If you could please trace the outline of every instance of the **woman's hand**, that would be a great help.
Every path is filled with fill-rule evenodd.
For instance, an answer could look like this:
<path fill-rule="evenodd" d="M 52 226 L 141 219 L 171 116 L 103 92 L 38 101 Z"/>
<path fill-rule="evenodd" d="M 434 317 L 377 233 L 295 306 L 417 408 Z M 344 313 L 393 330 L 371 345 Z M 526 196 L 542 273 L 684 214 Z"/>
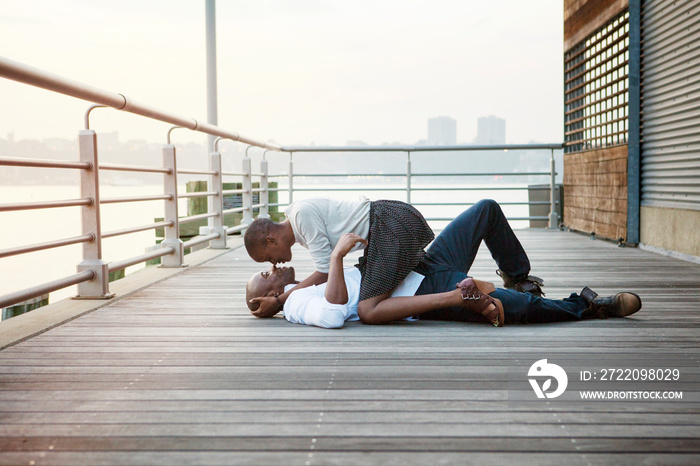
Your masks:
<path fill-rule="evenodd" d="M 332 253 L 332 257 L 334 255 L 339 258 L 343 258 L 354 248 L 357 243 L 368 244 L 367 240 L 356 234 L 352 233 L 344 233 L 340 238 Z"/>
<path fill-rule="evenodd" d="M 258 303 L 261 305 L 255 311 L 251 311 L 251 314 L 256 317 L 263 318 L 267 318 L 272 317 L 278 313 L 282 309 L 277 298 L 273 296 L 267 296 L 263 297 L 254 298 L 249 301 L 252 303 Z"/>

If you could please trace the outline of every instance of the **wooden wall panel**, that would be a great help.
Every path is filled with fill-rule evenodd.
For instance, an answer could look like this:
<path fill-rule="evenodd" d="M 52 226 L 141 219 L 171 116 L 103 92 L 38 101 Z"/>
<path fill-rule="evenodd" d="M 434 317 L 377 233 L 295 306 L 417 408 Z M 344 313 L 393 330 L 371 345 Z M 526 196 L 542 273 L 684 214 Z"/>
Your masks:
<path fill-rule="evenodd" d="M 564 0 L 564 50 L 566 51 L 577 44 L 603 25 L 612 18 L 623 10 L 628 7 L 629 0 Z"/>
<path fill-rule="evenodd" d="M 626 241 L 627 207 L 627 146 L 623 145 L 598 150 L 566 154 L 564 158 L 564 178 L 565 200 L 563 216 L 564 225 L 575 230 L 595 233 L 596 235 L 616 240 L 620 238 Z"/>

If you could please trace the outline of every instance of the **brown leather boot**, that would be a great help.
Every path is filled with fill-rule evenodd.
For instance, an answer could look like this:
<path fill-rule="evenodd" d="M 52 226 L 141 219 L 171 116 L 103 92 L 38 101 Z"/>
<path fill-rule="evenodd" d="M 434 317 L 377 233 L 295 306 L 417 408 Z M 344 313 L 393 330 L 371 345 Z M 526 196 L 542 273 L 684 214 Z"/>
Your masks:
<path fill-rule="evenodd" d="M 541 287 L 544 287 L 543 279 L 535 276 L 529 275 L 522 279 L 516 280 L 501 270 L 499 269 L 495 272 L 504 280 L 504 287 L 508 289 L 513 289 L 517 291 L 533 294 L 534 296 L 541 297 L 546 296 Z"/>
<path fill-rule="evenodd" d="M 629 292 L 621 292 L 609 297 L 599 297 L 599 295 L 588 287 L 584 288 L 579 295 L 589 304 L 589 308 L 583 314 L 583 319 L 598 318 L 605 319 L 609 317 L 625 317 L 633 314 L 640 310 L 642 306 L 641 298 L 637 294 Z"/>

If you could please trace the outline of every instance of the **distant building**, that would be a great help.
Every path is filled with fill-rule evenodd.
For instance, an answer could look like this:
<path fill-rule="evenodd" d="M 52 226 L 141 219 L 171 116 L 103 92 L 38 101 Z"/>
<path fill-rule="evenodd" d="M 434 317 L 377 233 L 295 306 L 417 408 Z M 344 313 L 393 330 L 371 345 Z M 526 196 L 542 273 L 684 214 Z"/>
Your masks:
<path fill-rule="evenodd" d="M 505 119 L 500 118 L 493 116 L 489 116 L 487 117 L 482 117 L 478 119 L 478 128 L 476 143 L 480 145 L 492 145 L 505 144 Z"/>
<path fill-rule="evenodd" d="M 456 120 L 445 116 L 441 116 L 428 119 L 428 144 L 433 145 L 455 145 L 457 140 L 456 135 Z"/>

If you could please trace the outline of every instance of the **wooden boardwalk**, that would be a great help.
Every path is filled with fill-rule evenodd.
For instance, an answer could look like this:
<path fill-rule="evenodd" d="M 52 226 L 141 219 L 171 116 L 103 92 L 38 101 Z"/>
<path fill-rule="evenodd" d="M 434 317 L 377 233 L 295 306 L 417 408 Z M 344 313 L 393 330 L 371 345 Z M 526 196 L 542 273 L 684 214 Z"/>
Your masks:
<path fill-rule="evenodd" d="M 700 464 L 700 328 L 700 266 L 570 233 L 523 229 L 517 232 L 530 256 L 534 273 L 545 278 L 547 295 L 558 299 L 587 285 L 604 295 L 624 289 L 640 293 L 645 306 L 634 318 L 495 328 L 482 325 L 420 321 L 373 327 L 351 322 L 342 330 L 326 330 L 290 324 L 281 318 L 260 320 L 250 316 L 244 304 L 244 284 L 253 272 L 263 269 L 239 249 L 15 346 L 0 352 L 0 464 L 253 464 L 258 465 L 377 464 Z M 536 361 L 545 358 L 567 370 L 568 390 L 557 399 L 538 399 L 527 379 L 528 368 Z M 679 381 L 582 381 L 581 370 L 601 375 L 601 369 L 679 369 Z M 682 392 L 682 399 L 582 400 L 584 390 L 627 392 L 629 397 L 651 392 Z M 486 250 L 480 252 L 472 272 L 476 277 L 496 281 L 495 265 Z M 311 271 L 310 259 L 303 249 L 294 249 L 298 276 Z"/>

